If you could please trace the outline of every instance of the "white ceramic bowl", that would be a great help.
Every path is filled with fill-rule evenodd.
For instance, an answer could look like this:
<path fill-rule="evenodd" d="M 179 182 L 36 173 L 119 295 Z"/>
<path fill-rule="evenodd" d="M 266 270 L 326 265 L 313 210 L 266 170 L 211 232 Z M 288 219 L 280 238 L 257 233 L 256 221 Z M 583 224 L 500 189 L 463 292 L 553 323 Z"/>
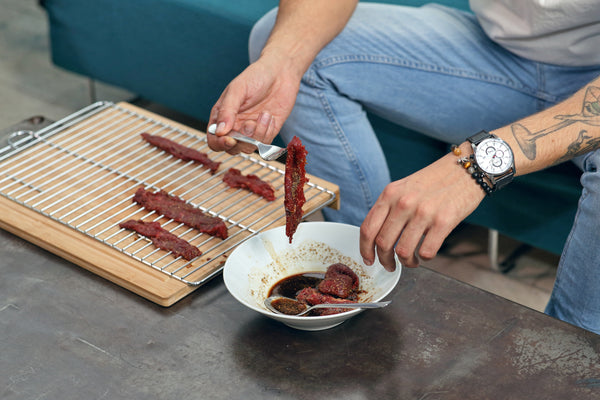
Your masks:
<path fill-rule="evenodd" d="M 358 309 L 338 314 L 323 316 L 293 316 L 276 314 L 266 309 L 264 302 L 271 288 L 281 280 L 290 276 L 306 272 L 324 272 L 330 264 L 341 262 L 352 268 L 359 275 L 361 293 L 357 300 L 361 302 L 374 302 L 383 300 L 393 289 L 399 281 L 401 273 L 401 266 L 398 262 L 395 272 L 388 272 L 377 262 L 370 266 L 363 264 L 359 249 L 359 228 L 351 225 L 327 222 L 302 222 L 299 226 L 290 245 L 284 226 L 265 231 L 249 239 L 235 249 L 227 259 L 223 272 L 224 282 L 229 292 L 240 302 L 252 310 L 279 321 L 293 328 L 312 331 L 332 328 L 364 310 Z M 386 312 L 385 308 L 380 310 L 373 310 L 370 312 Z"/>

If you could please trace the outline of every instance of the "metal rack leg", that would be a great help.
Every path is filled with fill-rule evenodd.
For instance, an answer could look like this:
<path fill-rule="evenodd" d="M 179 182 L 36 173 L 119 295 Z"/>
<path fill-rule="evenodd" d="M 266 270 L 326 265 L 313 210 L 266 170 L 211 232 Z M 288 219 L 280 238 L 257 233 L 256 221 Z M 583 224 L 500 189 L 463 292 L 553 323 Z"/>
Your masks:
<path fill-rule="evenodd" d="M 90 104 L 95 103 L 97 100 L 96 89 L 96 85 L 94 80 L 90 78 L 88 78 L 88 91 L 90 102 Z"/>

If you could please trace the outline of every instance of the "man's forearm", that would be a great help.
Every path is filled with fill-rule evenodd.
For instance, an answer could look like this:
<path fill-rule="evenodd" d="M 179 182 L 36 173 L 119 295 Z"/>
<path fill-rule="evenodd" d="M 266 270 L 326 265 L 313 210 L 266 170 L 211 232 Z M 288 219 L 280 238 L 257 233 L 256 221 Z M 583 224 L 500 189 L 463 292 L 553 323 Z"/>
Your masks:
<path fill-rule="evenodd" d="M 262 57 L 269 57 L 276 62 L 281 63 L 283 68 L 288 67 L 293 68 L 299 76 L 302 76 L 320 50 L 336 36 L 341 32 L 355 9 L 358 0 L 281 0 L 276 22 L 268 41 L 262 52 Z"/>
<path fill-rule="evenodd" d="M 570 159 L 593 150 L 600 148 L 600 76 L 580 90 L 570 98 L 552 107 L 507 126 L 492 132 L 510 144 L 515 157 L 515 165 L 517 176 L 543 169 Z"/>

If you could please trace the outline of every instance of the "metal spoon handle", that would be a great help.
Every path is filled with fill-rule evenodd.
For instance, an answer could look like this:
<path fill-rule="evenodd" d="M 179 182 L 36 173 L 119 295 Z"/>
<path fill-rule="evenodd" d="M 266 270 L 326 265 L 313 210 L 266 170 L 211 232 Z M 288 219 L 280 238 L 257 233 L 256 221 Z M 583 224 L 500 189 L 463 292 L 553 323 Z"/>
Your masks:
<path fill-rule="evenodd" d="M 310 307 L 311 308 L 382 308 L 390 304 L 392 301 L 384 301 L 386 302 L 364 303 L 338 303 L 340 304 L 335 303 L 331 304 L 329 303 L 317 304 Z"/>

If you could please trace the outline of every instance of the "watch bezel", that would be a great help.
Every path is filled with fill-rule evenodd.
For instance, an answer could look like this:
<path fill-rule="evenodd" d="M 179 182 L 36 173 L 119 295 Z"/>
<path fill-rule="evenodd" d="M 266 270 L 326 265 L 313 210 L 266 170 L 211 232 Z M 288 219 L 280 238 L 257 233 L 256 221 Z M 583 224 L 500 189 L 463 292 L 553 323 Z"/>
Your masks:
<path fill-rule="evenodd" d="M 502 188 L 511 182 L 516 174 L 514 154 L 509 144 L 501 138 L 484 130 L 483 130 L 467 138 L 467 140 L 471 145 L 473 153 L 470 157 L 473 163 L 473 168 L 475 169 L 474 178 L 477 173 L 481 175 L 481 179 L 484 179 L 489 182 L 490 191 L 485 191 L 488 195 Z M 504 143 L 509 150 L 511 158 L 509 168 L 502 173 L 495 174 L 485 171 L 479 167 L 475 154 L 480 143 L 488 139 L 496 139 Z"/>
<path fill-rule="evenodd" d="M 510 171 L 514 164 L 514 155 L 511 148 L 505 141 L 497 137 L 490 135 L 490 137 L 484 139 L 475 145 L 473 150 L 475 159 L 480 169 L 487 174 L 494 176 L 501 176 L 505 174 Z M 482 164 L 481 153 L 480 149 L 486 146 L 486 142 L 494 142 L 499 144 L 506 149 L 510 157 L 508 163 L 503 161 L 504 167 L 502 170 L 496 171 L 492 171 L 484 168 Z"/>

